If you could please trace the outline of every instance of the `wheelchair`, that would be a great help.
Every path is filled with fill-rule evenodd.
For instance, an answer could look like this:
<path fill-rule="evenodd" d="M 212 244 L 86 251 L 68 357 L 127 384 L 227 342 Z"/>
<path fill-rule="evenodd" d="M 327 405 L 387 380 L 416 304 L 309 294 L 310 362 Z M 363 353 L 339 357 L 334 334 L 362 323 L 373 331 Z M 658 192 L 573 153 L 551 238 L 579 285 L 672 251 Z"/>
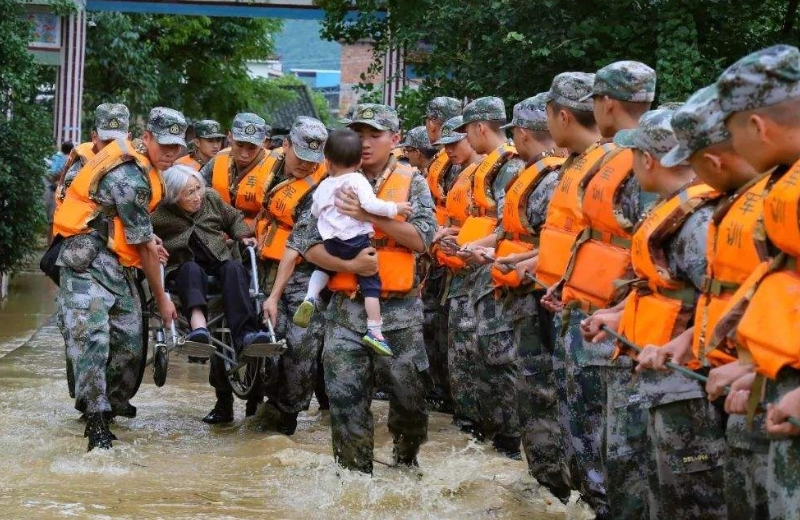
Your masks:
<path fill-rule="evenodd" d="M 145 320 L 149 322 L 149 334 L 152 356 L 147 359 L 146 366 L 152 366 L 154 383 L 159 387 L 164 386 L 169 368 L 170 355 L 174 353 L 204 359 L 215 356 L 222 360 L 227 378 L 235 395 L 242 399 L 246 399 L 257 385 L 266 379 L 266 358 L 281 356 L 288 348 L 285 338 L 278 341 L 270 320 L 266 320 L 270 343 L 255 343 L 239 351 L 235 348 L 230 329 L 227 325 L 219 289 L 212 276 L 209 280 L 208 311 L 207 327 L 211 337 L 210 344 L 187 341 L 185 337 L 191 330 L 190 324 L 180 312 L 177 320 L 172 322 L 168 333 L 152 296 L 147 299 Z M 261 305 L 266 296 L 259 290 L 255 248 L 248 246 L 245 251 L 249 258 L 250 272 L 250 285 L 249 292 L 256 315 L 261 316 Z M 169 296 L 163 265 L 161 271 L 162 284 Z M 175 296 L 170 296 L 179 310 L 180 302 Z"/>

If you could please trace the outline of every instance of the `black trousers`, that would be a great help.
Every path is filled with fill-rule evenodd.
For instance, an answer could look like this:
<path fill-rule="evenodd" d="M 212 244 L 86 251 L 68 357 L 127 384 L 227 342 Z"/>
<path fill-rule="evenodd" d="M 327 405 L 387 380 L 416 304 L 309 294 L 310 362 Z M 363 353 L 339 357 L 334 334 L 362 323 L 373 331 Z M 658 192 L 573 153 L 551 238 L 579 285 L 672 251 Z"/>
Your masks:
<path fill-rule="evenodd" d="M 225 316 L 236 348 L 240 348 L 243 337 L 248 333 L 259 330 L 256 314 L 249 293 L 250 277 L 243 263 L 229 259 L 208 272 L 195 262 L 187 262 L 181 265 L 172 276 L 175 283 L 175 292 L 181 301 L 184 315 L 190 320 L 192 308 L 200 307 L 207 316 L 208 277 L 213 274 L 219 281 Z M 232 391 L 226 375 L 223 360 L 216 356 L 212 356 L 210 363 L 209 383 L 215 388 L 218 400 L 233 402 Z"/>

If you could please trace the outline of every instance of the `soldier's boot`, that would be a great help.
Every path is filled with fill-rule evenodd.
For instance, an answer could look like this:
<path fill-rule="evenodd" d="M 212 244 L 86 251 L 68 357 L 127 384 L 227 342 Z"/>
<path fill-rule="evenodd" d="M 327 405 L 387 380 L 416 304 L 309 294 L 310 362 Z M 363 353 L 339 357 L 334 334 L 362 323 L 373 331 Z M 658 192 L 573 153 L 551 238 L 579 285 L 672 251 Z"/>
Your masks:
<path fill-rule="evenodd" d="M 137 414 L 137 408 L 133 405 L 128 402 L 117 409 L 113 412 L 114 415 L 129 418 L 135 418 Z"/>
<path fill-rule="evenodd" d="M 203 418 L 203 422 L 210 424 L 224 424 L 233 422 L 234 418 L 233 403 L 233 395 L 220 395 L 218 394 L 216 403 L 213 409 Z"/>
<path fill-rule="evenodd" d="M 517 436 L 508 436 L 496 435 L 493 440 L 493 445 L 496 451 L 514 460 L 521 460 L 520 444 L 522 440 Z"/>
<path fill-rule="evenodd" d="M 285 435 L 290 436 L 294 434 L 297 428 L 297 421 L 298 413 L 291 413 L 280 411 L 280 417 L 277 428 L 278 432 Z"/>
<path fill-rule="evenodd" d="M 84 436 L 88 437 L 88 452 L 96 448 L 103 449 L 112 449 L 112 440 L 116 439 L 111 432 L 105 417 L 103 413 L 92 413 L 87 415 L 87 424 Z"/>
<path fill-rule="evenodd" d="M 109 426 L 114 423 L 114 414 L 111 412 L 102 412 L 102 415 L 107 425 Z M 87 438 L 89 435 L 89 428 L 88 415 L 84 413 L 81 418 L 85 422 L 87 423 L 84 432 L 84 438 Z M 111 440 L 118 440 L 115 434 L 109 430 L 108 433 L 109 433 Z"/>
<path fill-rule="evenodd" d="M 263 400 L 262 396 L 258 395 L 259 396 L 250 395 L 246 402 L 245 417 L 250 417 L 255 415 L 257 411 L 259 405 L 262 404 Z"/>
<path fill-rule="evenodd" d="M 403 435 L 394 435 L 393 457 L 395 466 L 420 467 L 417 456 L 420 450 L 420 446 L 424 439 L 418 439 Z"/>

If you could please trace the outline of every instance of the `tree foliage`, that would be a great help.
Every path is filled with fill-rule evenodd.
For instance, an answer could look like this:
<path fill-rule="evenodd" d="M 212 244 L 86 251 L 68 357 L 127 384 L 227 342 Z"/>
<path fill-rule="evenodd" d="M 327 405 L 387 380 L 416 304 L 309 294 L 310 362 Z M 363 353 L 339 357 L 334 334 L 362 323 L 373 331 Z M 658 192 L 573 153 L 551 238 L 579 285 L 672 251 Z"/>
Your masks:
<path fill-rule="evenodd" d="M 322 34 L 329 38 L 350 42 L 368 38 L 376 43 L 376 58 L 391 44 L 402 46 L 419 76 L 424 78 L 417 98 L 421 103 L 435 95 L 449 95 L 459 98 L 498 95 L 510 104 L 547 89 L 554 75 L 569 70 L 593 71 L 613 61 L 628 59 L 643 61 L 657 69 L 659 80 L 658 101 L 682 100 L 699 88 L 713 81 L 723 68 L 748 52 L 779 42 L 795 43 L 799 41 L 796 0 L 545 0 L 317 0 L 326 11 Z M 369 14 L 348 17 L 349 9 Z"/>
<path fill-rule="evenodd" d="M 286 93 L 265 79 L 248 77 L 246 62 L 269 59 L 274 53 L 274 36 L 281 28 L 281 21 L 259 18 L 232 18 L 99 12 L 89 14 L 90 27 L 87 36 L 84 105 L 87 124 L 91 124 L 94 107 L 103 102 L 121 102 L 128 106 L 133 116 L 145 117 L 151 108 L 158 105 L 166 105 L 179 110 L 191 119 L 210 118 L 229 122 L 237 112 L 246 110 L 259 112 L 261 107 L 286 97 Z"/>
<path fill-rule="evenodd" d="M 20 266 L 35 249 L 44 222 L 42 204 L 42 176 L 45 170 L 44 158 L 52 153 L 50 145 L 52 118 L 45 108 L 35 102 L 42 68 L 36 64 L 27 50 L 32 28 L 23 16 L 24 12 L 21 2 L 13 0 L 0 0 L 0 11 L 4 14 L 0 19 L 0 54 L 4 59 L 0 70 L 0 157 L 0 273 L 7 273 Z"/>

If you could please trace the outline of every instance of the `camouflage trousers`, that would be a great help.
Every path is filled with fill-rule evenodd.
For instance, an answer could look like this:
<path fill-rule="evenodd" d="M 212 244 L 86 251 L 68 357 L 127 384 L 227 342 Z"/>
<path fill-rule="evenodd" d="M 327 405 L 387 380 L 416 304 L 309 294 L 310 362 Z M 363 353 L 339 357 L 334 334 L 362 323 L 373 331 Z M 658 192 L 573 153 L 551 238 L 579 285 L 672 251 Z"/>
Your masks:
<path fill-rule="evenodd" d="M 771 441 L 769 451 L 766 485 L 769 501 L 769 515 L 772 520 L 795 517 L 800 513 L 800 436 L 790 438 L 776 438 Z M 785 367 L 778 375 L 776 381 L 767 382 L 767 402 L 776 402 L 788 392 L 794 390 L 800 386 L 800 371 Z"/>
<path fill-rule="evenodd" d="M 752 433 L 747 431 L 745 415 L 729 415 L 726 427 L 726 450 L 724 468 L 725 496 L 729 519 L 761 520 L 769 517 L 768 499 L 766 486 L 767 476 L 767 455 L 770 444 L 764 429 L 764 415 L 756 415 Z"/>
<path fill-rule="evenodd" d="M 302 299 L 287 297 L 288 291 L 281 299 L 278 306 L 279 318 L 275 332 L 278 338 L 286 338 L 288 349 L 283 355 L 267 359 L 266 368 L 266 381 L 264 392 L 270 403 L 284 413 L 295 414 L 308 409 L 316 385 L 318 369 L 319 352 L 322 347 L 324 336 L 325 320 L 320 310 L 315 313 L 308 328 L 301 328 L 293 323 L 292 316 Z"/>
<path fill-rule="evenodd" d="M 430 374 L 437 397 L 446 401 L 451 401 L 451 395 L 448 366 L 447 335 L 447 307 L 440 304 L 440 294 L 444 277 L 435 278 L 429 278 L 426 282 L 422 296 L 424 313 L 423 334 L 430 367 Z"/>
<path fill-rule="evenodd" d="M 520 424 L 521 441 L 530 474 L 542 485 L 563 502 L 569 498 L 571 490 L 569 473 L 564 446 L 558 419 L 558 403 L 551 349 L 543 339 L 539 316 L 533 316 L 528 319 L 515 321 L 514 326 L 515 339 L 519 350 L 517 384 L 517 408 Z M 544 312 L 541 308 L 536 312 Z"/>
<path fill-rule="evenodd" d="M 474 424 L 479 424 L 478 394 L 476 381 L 479 381 L 477 345 L 475 336 L 476 328 L 475 310 L 468 295 L 451 298 L 447 300 L 448 331 L 448 362 L 451 390 L 454 408 L 454 420 Z"/>
<path fill-rule="evenodd" d="M 554 317 L 554 332 L 556 340 L 553 361 L 554 372 L 558 396 L 559 420 L 565 442 L 565 448 L 569 463 L 572 488 L 580 490 L 584 500 L 598 512 L 607 511 L 608 505 L 601 452 L 601 443 L 604 426 L 604 408 L 606 396 L 604 371 L 602 367 L 585 365 L 579 362 L 582 358 L 583 341 L 578 328 L 581 318 L 580 314 L 572 312 L 566 330 L 562 335 L 562 316 L 557 313 Z"/>
<path fill-rule="evenodd" d="M 723 466 L 725 451 L 725 414 L 704 397 L 674 401 L 649 408 L 648 435 L 650 443 L 651 467 L 648 483 L 649 516 L 651 520 L 726 520 L 728 515 L 724 494 Z"/>
<path fill-rule="evenodd" d="M 428 418 L 425 401 L 429 381 L 425 373 L 428 369 L 421 326 L 383 332 L 395 355 L 390 358 L 378 356 L 362 344 L 363 332 L 356 332 L 330 320 L 326 325 L 323 359 L 326 388 L 329 397 L 333 453 L 338 463 L 347 468 L 368 473 L 372 471 L 374 441 L 374 419 L 370 409 L 375 381 L 379 376 L 390 383 L 388 427 L 393 437 L 395 455 L 400 459 L 407 460 L 415 458 L 420 447 L 427 439 Z"/>
<path fill-rule="evenodd" d="M 88 271 L 77 272 L 67 267 L 61 267 L 61 290 L 58 297 L 59 322 L 66 346 L 66 353 L 72 367 L 75 384 L 75 408 L 82 412 L 92 413 L 113 411 L 127 404 L 136 392 L 146 351 L 144 345 L 141 304 L 132 280 L 128 280 L 129 293 L 123 294 L 113 293 L 97 282 Z"/>

